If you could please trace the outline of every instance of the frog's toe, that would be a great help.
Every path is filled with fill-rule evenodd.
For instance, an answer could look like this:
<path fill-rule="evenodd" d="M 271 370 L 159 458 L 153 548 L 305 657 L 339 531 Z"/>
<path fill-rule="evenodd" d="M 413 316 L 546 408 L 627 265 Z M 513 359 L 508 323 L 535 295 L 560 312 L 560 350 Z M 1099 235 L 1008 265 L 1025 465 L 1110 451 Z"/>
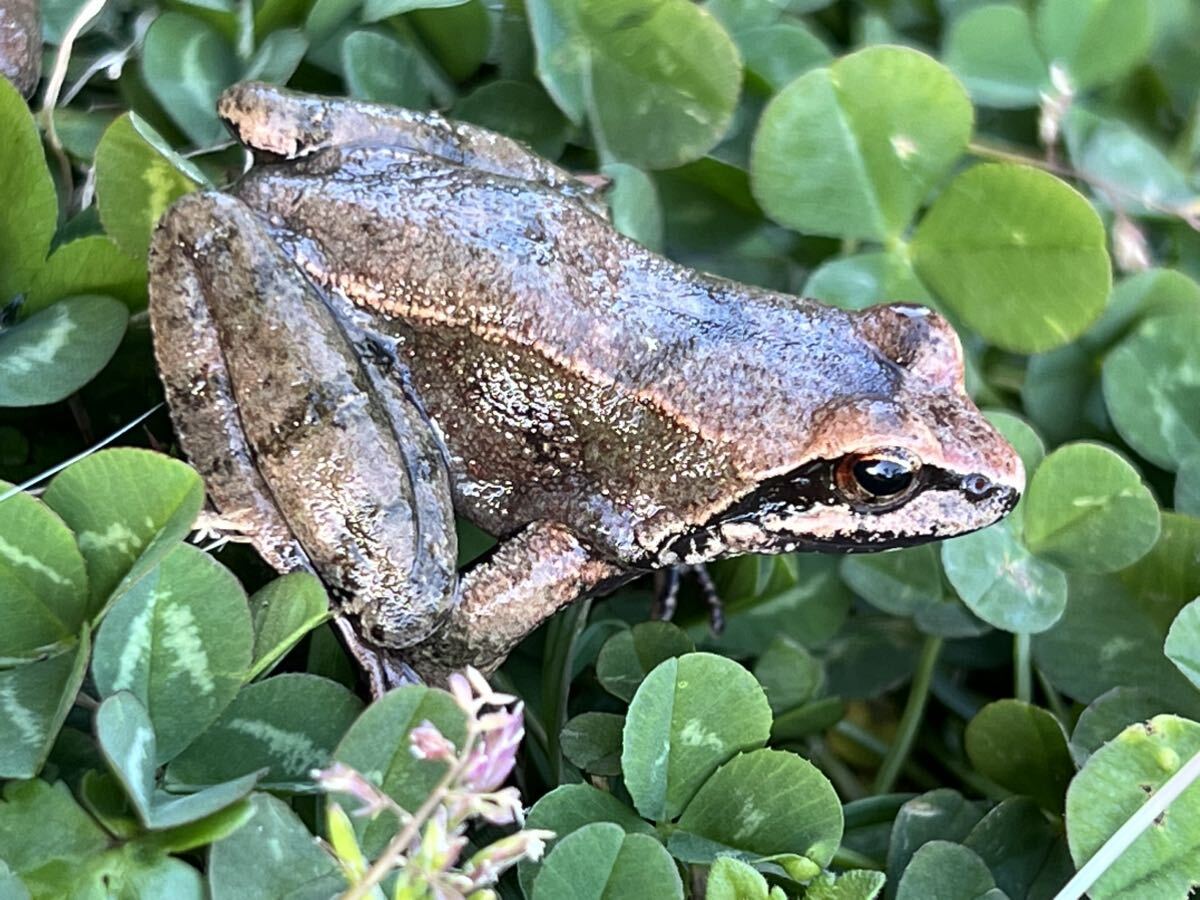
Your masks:
<path fill-rule="evenodd" d="M 671 621 L 677 609 L 679 589 L 684 575 L 692 574 L 696 577 L 701 595 L 708 609 L 710 630 L 713 635 L 719 635 L 724 631 L 725 623 L 723 604 L 714 581 L 704 563 L 673 565 L 656 573 L 656 595 L 651 617 L 656 620 Z"/>

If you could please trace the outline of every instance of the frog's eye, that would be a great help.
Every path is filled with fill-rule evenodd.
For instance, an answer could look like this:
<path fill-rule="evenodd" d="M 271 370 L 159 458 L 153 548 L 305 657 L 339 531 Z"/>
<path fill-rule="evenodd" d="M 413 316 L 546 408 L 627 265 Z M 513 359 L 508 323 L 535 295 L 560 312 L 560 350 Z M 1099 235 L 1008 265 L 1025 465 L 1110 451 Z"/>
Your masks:
<path fill-rule="evenodd" d="M 917 485 L 920 461 L 910 453 L 901 449 L 895 448 L 849 455 L 840 460 L 835 473 L 837 486 L 841 493 L 853 502 L 873 506 L 894 504 L 908 496 Z"/>

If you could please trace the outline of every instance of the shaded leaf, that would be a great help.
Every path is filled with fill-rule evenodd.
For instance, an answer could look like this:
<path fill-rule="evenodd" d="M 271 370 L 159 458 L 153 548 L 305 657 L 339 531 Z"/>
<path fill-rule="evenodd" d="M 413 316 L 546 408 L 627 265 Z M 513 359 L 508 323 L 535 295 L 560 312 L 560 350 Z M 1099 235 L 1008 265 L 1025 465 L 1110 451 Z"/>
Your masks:
<path fill-rule="evenodd" d="M 188 787 L 217 784 L 250 773 L 266 770 L 259 780 L 260 788 L 279 791 L 313 791 L 310 771 L 328 766 L 338 743 L 362 710 L 362 703 L 349 690 L 332 681 L 302 673 L 287 673 L 245 687 L 214 723 L 171 762 L 167 772 L 168 784 Z"/>
<path fill-rule="evenodd" d="M 656 839 L 642 834 L 627 834 L 619 826 L 609 823 L 594 823 L 582 827 L 556 843 L 546 858 L 534 884 L 532 895 L 533 900 L 599 900 L 604 897 L 649 896 L 657 898 L 683 898 L 683 886 L 671 857 Z"/>
<path fill-rule="evenodd" d="M 28 875 L 48 868 L 72 866 L 103 849 L 108 843 L 108 836 L 78 804 L 66 784 L 59 782 L 52 785 L 42 780 L 10 781 L 4 785 L 0 807 L 0 857 L 18 875 Z"/>
<path fill-rule="evenodd" d="M 40 501 L 21 491 L 0 504 L 0 662 L 22 658 L 53 644 L 74 639 L 88 615 L 87 575 L 84 560 L 77 547 L 75 537 L 62 520 Z M 10 485 L 0 481 L 0 492 L 6 492 Z"/>
<path fill-rule="evenodd" d="M 965 735 L 965 749 L 972 764 L 979 773 L 1015 793 L 1029 795 L 1049 811 L 1061 813 L 1067 786 L 1075 771 L 1067 746 L 1067 739 L 1061 724 L 1047 711 L 1016 699 L 1002 699 L 986 705 L 968 724 Z"/>
<path fill-rule="evenodd" d="M 978 6 L 955 18 L 946 33 L 943 45 L 944 61 L 962 80 L 975 102 L 983 106 L 1006 108 L 1034 107 L 1039 105 L 1041 92 L 1049 86 L 1048 68 L 1035 44 L 1032 24 L 1024 9 L 1015 4 L 997 3 Z"/>
<path fill-rule="evenodd" d="M 930 841 L 939 841 L 957 843 L 963 840 L 983 817 L 986 807 L 981 803 L 967 800 L 955 790 L 939 788 L 905 802 L 894 819 L 887 855 L 887 897 L 895 898 L 902 873 L 906 871 L 916 852 Z"/>
<path fill-rule="evenodd" d="M 896 896 L 901 900 L 1003 900 L 1007 896 L 996 887 L 990 871 L 974 852 L 961 845 L 938 840 L 927 843 L 918 850 L 901 878 Z"/>
<path fill-rule="evenodd" d="M 143 308 L 146 303 L 146 268 L 144 263 L 124 253 L 112 239 L 102 235 L 89 235 L 58 246 L 34 279 L 22 310 L 26 315 L 42 309 L 68 296 L 87 294 L 101 294 L 115 298 L 132 310 Z"/>
<path fill-rule="evenodd" d="M 257 773 L 218 785 L 194 794 L 179 796 L 157 790 L 155 784 L 156 760 L 159 756 L 155 743 L 155 733 L 146 709 L 132 693 L 120 691 L 105 699 L 96 714 L 96 731 L 101 750 L 125 790 L 143 825 L 151 829 L 165 829 L 200 820 L 234 803 L 249 793 L 257 779 Z"/>
<path fill-rule="evenodd" d="M 119 585 L 128 586 L 161 560 L 187 533 L 203 505 L 204 491 L 200 476 L 188 466 L 164 455 L 130 447 L 99 451 L 74 464 L 53 479 L 42 498 L 74 531 L 88 568 L 93 612 L 98 610 Z"/>
<path fill-rule="evenodd" d="M 0 671 L 0 778 L 31 778 L 40 771 L 81 687 L 86 670 L 90 647 L 89 632 L 84 631 L 76 648 L 55 656 Z"/>
<path fill-rule="evenodd" d="M 342 70 L 350 95 L 357 98 L 411 108 L 426 108 L 430 102 L 430 93 L 423 76 L 424 64 L 415 48 L 391 36 L 367 30 L 357 30 L 346 36 L 341 43 Z"/>
<path fill-rule="evenodd" d="M 113 356 L 124 335 L 128 314 L 126 307 L 113 298 L 96 295 L 83 295 L 62 300 L 0 333 L 0 406 L 22 407 L 48 404 L 63 400 L 94 378 Z"/>
<path fill-rule="evenodd" d="M 1155 716 L 1169 711 L 1170 704 L 1143 689 L 1132 687 L 1115 687 L 1097 698 L 1083 710 L 1076 723 L 1069 744 L 1072 756 L 1078 766 L 1082 766 L 1092 753 L 1114 738 L 1130 725 L 1140 721 L 1147 721 Z"/>
<path fill-rule="evenodd" d="M 1045 58 L 1064 67 L 1075 87 L 1080 90 L 1112 82 L 1124 75 L 1144 58 L 1150 48 L 1153 34 L 1149 0 L 1043 0 L 1038 6 L 1036 22 L 1038 40 Z"/>
<path fill-rule="evenodd" d="M 733 114 L 740 84 L 740 62 L 735 44 L 715 20 L 694 4 L 679 0 L 533 0 L 526 5 L 536 47 L 539 77 L 560 108 L 577 124 L 588 118 L 605 161 L 617 160 L 652 169 L 673 167 L 702 156 L 722 136 Z"/>
<path fill-rule="evenodd" d="M 96 179 L 97 207 L 106 232 L 125 254 L 141 262 L 146 258 L 152 231 L 159 218 L 175 199 L 194 190 L 203 183 L 203 177 L 191 167 L 186 167 L 182 161 L 151 128 L 133 112 L 119 118 L 106 130 L 96 150 Z"/>
<path fill-rule="evenodd" d="M 216 101 L 221 91 L 239 79 L 241 71 L 234 49 L 218 31 L 205 21 L 179 12 L 164 12 L 155 19 L 146 33 L 141 52 L 142 72 L 147 86 L 174 122 L 196 146 L 208 147 L 226 140 L 228 136 L 216 113 Z"/>
<path fill-rule="evenodd" d="M 688 805 L 667 843 L 673 855 L 687 862 L 708 862 L 721 853 L 731 852 L 744 859 L 782 854 L 796 854 L 820 866 L 828 865 L 841 840 L 843 825 L 842 807 L 831 784 L 814 765 L 794 753 L 763 749 L 737 755 L 709 778 Z"/>
<path fill-rule="evenodd" d="M 28 289 L 46 257 L 56 227 L 58 211 L 55 189 L 45 162 L 39 133 L 32 116 L 22 97 L 10 82 L 0 76 L 0 133 L 6 136 L 0 147 L 0 196 L 5 200 L 0 212 L 0 257 L 4 264 L 0 268 L 0 305 L 7 303 L 12 296 Z"/>
<path fill-rule="evenodd" d="M 692 652 L 694 648 L 692 641 L 681 629 L 669 622 L 644 622 L 615 634 L 602 645 L 596 664 L 597 675 L 601 683 L 609 692 L 626 701 L 630 701 L 646 675 L 663 661 Z"/>
<path fill-rule="evenodd" d="M 1167 636 L 1164 649 L 1166 655 L 1193 684 L 1200 688 L 1200 597 L 1183 608 L 1173 622 Z"/>
<path fill-rule="evenodd" d="M 537 85 L 518 81 L 500 80 L 484 84 L 458 101 L 453 112 L 455 119 L 477 124 L 516 139 L 527 145 L 538 155 L 554 160 L 562 153 L 571 125 L 554 104 L 552 99 Z"/>
<path fill-rule="evenodd" d="M 609 793 L 605 793 L 589 784 L 569 784 L 559 786 L 542 797 L 534 804 L 526 819 L 525 828 L 552 830 L 561 839 L 585 825 L 597 822 L 608 822 L 618 825 L 627 833 L 655 834 L 653 826 L 643 820 L 626 804 Z M 530 896 L 542 863 L 523 858 L 518 865 L 519 880 L 524 894 Z"/>
<path fill-rule="evenodd" d="M 624 716 L 601 712 L 585 712 L 570 719 L 563 727 L 560 739 L 563 753 L 570 762 L 582 770 L 596 775 L 613 776 L 621 774 L 622 733 L 624 725 Z"/>
<path fill-rule="evenodd" d="M 418 808 L 445 772 L 446 764 L 438 761 L 419 759 L 413 756 L 408 734 L 418 725 L 428 719 L 456 746 L 461 746 L 465 736 L 465 716 L 448 692 L 412 685 L 393 690 L 369 706 L 357 719 L 335 749 L 334 758 L 356 770 L 387 793 L 404 809 L 413 810 Z M 370 854 L 377 853 L 394 833 L 393 823 L 381 817 L 372 821 L 356 820 L 364 851 Z"/>
<path fill-rule="evenodd" d="M 254 594 L 249 601 L 253 620 L 254 636 L 253 662 L 247 679 L 254 679 L 271 670 L 279 661 L 303 636 L 330 617 L 328 598 L 323 585 L 316 576 L 302 572 L 295 572 L 276 578 Z"/>
<path fill-rule="evenodd" d="M 787 637 L 779 637 L 769 645 L 755 663 L 754 674 L 764 691 L 773 713 L 777 714 L 801 705 L 814 698 L 822 689 L 824 674 L 820 662 L 799 643 Z"/>
<path fill-rule="evenodd" d="M 345 883 L 335 859 L 319 845 L 300 819 L 283 801 L 263 792 L 251 795 L 252 818 L 241 830 L 214 843 L 209 852 L 207 881 L 213 900 L 241 900 L 246 897 L 270 898 L 276 900 L 324 900 L 344 889 Z"/>
<path fill-rule="evenodd" d="M 98 630 L 92 672 L 102 697 L 130 691 L 148 712 L 157 741 L 158 765 L 173 758 L 211 725 L 237 694 L 250 662 L 252 635 L 245 595 L 236 579 L 228 570 L 197 548 L 182 544 L 168 553 L 160 563 L 116 601 Z"/>

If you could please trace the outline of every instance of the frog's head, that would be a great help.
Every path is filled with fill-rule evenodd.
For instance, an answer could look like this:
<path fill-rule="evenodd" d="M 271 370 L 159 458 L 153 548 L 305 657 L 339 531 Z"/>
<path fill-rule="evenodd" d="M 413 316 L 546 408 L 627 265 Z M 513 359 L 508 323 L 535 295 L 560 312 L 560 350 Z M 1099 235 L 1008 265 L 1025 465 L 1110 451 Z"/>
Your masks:
<path fill-rule="evenodd" d="M 699 527 L 675 540 L 663 555 L 662 561 L 693 561 L 727 555 L 813 550 L 852 552 L 907 546 L 967 533 L 993 524 L 1014 508 L 1025 485 L 1024 469 L 1018 454 L 977 409 L 965 392 L 962 347 L 952 327 L 940 316 L 922 307 L 897 304 L 872 308 L 850 316 L 850 324 L 875 365 L 871 391 L 835 396 L 813 412 L 805 430 L 811 437 L 790 460 L 763 473 L 752 488 Z"/>

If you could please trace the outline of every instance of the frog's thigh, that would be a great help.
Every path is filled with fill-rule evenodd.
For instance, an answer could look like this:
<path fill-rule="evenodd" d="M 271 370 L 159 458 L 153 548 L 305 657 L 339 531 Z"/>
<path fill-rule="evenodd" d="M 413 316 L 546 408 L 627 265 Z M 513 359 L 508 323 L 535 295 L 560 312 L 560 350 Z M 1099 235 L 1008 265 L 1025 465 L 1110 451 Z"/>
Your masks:
<path fill-rule="evenodd" d="M 219 346 L 245 443 L 263 483 L 310 559 L 345 607 L 357 614 L 368 637 L 379 644 L 400 648 L 424 639 L 448 610 L 456 591 L 456 545 L 448 474 L 437 443 L 413 430 L 429 427 L 401 391 L 391 389 L 361 365 L 351 341 L 316 290 L 296 268 L 258 217 L 235 198 L 211 193 L 183 208 L 174 219 L 179 233 L 174 275 L 183 277 L 221 339 Z"/>
<path fill-rule="evenodd" d="M 621 578 L 624 570 L 609 562 L 598 559 L 564 526 L 553 522 L 535 522 L 512 538 L 501 543 L 491 557 L 467 571 L 460 586 L 461 599 L 443 628 L 426 642 L 402 653 L 403 658 L 429 684 L 443 684 L 450 672 L 469 664 L 487 673 L 497 668 L 518 642 L 561 607 Z"/>
<path fill-rule="evenodd" d="M 214 209 L 221 204 L 212 193 L 197 193 L 182 199 L 164 215 L 154 234 L 149 257 L 149 312 L 156 358 L 177 435 L 192 464 L 205 476 L 207 492 L 220 513 L 246 525 L 246 532 L 263 558 L 279 571 L 309 568 L 308 562 L 270 496 L 270 492 L 256 468 L 238 416 L 237 402 L 195 260 L 198 242 L 205 241 L 214 221 Z"/>

